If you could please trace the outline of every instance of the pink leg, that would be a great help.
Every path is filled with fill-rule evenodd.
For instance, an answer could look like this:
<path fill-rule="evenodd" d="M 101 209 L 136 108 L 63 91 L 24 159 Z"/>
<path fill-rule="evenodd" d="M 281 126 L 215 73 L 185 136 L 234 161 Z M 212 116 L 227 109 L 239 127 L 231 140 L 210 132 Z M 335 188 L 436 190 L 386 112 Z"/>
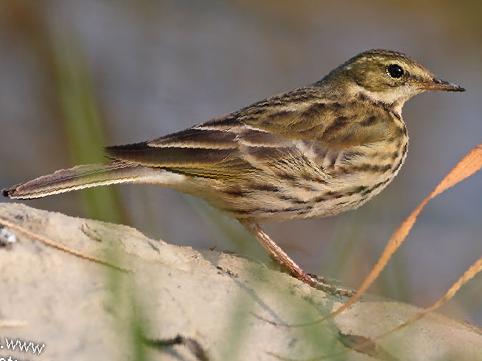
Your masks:
<path fill-rule="evenodd" d="M 264 232 L 258 224 L 252 221 L 240 220 L 240 223 L 244 225 L 246 229 L 255 236 L 260 243 L 267 251 L 272 258 L 283 267 L 285 267 L 292 276 L 313 287 L 321 290 L 327 293 L 349 297 L 354 293 L 351 291 L 342 289 L 330 284 L 322 278 L 320 279 L 313 277 L 308 274 L 298 265 L 272 240 L 268 234 Z"/>

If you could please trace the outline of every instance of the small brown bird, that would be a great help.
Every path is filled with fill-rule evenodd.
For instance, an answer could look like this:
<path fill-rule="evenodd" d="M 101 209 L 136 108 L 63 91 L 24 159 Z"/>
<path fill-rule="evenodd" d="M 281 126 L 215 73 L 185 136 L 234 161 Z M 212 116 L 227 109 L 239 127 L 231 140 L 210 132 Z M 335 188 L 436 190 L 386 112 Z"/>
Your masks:
<path fill-rule="evenodd" d="M 332 291 L 332 287 L 323 285 L 306 273 L 259 227 L 258 222 L 333 215 L 359 207 L 384 189 L 397 174 L 406 156 L 408 141 L 407 129 L 401 115 L 403 105 L 410 98 L 427 90 L 464 91 L 460 86 L 436 79 L 425 67 L 399 52 L 384 50 L 369 50 L 353 57 L 314 84 L 265 99 L 222 117 L 216 118 L 188 129 L 156 139 L 135 144 L 107 147 L 107 153 L 111 161 L 105 164 L 78 166 L 41 177 L 3 191 L 5 196 L 15 199 L 32 199 L 84 188 L 122 183 L 156 184 L 203 198 L 214 206 L 231 214 L 253 233 L 274 259 L 287 268 L 292 275 L 313 286 Z"/>

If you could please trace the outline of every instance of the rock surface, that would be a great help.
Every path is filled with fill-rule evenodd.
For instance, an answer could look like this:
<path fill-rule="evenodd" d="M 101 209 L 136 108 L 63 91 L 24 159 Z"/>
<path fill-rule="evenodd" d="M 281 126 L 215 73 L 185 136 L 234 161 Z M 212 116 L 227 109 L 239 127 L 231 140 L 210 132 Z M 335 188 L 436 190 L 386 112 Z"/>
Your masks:
<path fill-rule="evenodd" d="M 138 231 L 129 227 L 70 217 L 57 213 L 51 213 L 16 204 L 0 204 L 0 219 L 14 223 L 16 227 L 4 227 L 1 239 L 9 238 L 0 249 L 1 300 L 0 305 L 0 356 L 21 360 L 165 360 L 169 361 L 268 360 L 444 360 L 474 361 L 482 360 L 482 335 L 480 330 L 436 314 L 430 315 L 403 330 L 380 340 L 362 352 L 352 350 L 357 342 L 382 334 L 406 320 L 417 311 L 416 307 L 396 302 L 368 297 L 332 321 L 312 323 L 339 305 L 342 300 L 312 289 L 287 275 L 238 257 L 213 251 L 199 251 L 147 238 Z M 46 347 L 40 355 L 9 350 L 5 346 L 4 337 L 44 343 Z M 142 346 L 141 333 L 148 339 L 158 341 L 159 347 Z M 89 257 L 123 268 L 119 270 L 93 260 Z M 70 249 L 86 257 L 67 252 L 58 248 Z M 53 247 L 47 242 L 55 242 L 59 247 Z M 29 236 L 17 227 L 30 231 Z M 42 241 L 32 234 L 47 238 Z"/>

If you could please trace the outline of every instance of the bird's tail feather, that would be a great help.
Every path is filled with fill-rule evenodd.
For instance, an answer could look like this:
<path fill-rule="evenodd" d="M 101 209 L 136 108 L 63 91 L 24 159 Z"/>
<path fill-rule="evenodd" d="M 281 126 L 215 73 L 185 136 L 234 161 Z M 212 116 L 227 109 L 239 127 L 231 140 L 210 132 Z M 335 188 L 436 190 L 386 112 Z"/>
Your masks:
<path fill-rule="evenodd" d="M 14 199 L 33 199 L 80 189 L 113 184 L 126 183 L 156 183 L 156 177 L 160 177 L 163 171 L 122 162 L 115 161 L 107 164 L 100 164 L 82 165 L 67 169 L 59 170 L 51 174 L 40 177 L 27 182 L 2 191 L 4 196 Z"/>

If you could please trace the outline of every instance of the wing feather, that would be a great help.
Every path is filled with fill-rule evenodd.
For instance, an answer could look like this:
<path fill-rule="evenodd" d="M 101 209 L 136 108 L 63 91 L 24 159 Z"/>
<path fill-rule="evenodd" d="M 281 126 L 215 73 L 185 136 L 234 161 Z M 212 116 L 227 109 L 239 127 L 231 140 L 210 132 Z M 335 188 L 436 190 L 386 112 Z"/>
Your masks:
<path fill-rule="evenodd" d="M 156 148 L 170 148 L 174 147 L 179 148 L 216 149 L 232 149 L 236 148 L 235 139 L 236 135 L 232 132 L 224 130 L 205 129 L 195 128 L 191 128 L 168 135 L 154 140 L 147 143 L 148 146 Z"/>
<path fill-rule="evenodd" d="M 114 159 L 140 164 L 145 166 L 166 168 L 173 167 L 180 167 L 184 166 L 189 167 L 195 165 L 212 164 L 221 163 L 227 160 L 233 153 L 233 149 L 211 149 L 192 147 L 181 147 L 177 146 L 167 147 L 150 146 L 148 142 L 134 144 L 128 145 L 114 146 L 106 148 L 108 156 Z"/>
<path fill-rule="evenodd" d="M 162 168 L 181 173 L 207 177 L 236 177 L 258 171 L 266 172 L 269 167 L 289 169 L 290 164 L 295 167 L 293 173 L 305 167 L 311 171 L 322 172 L 328 171 L 327 167 L 334 167 L 338 160 L 343 159 L 345 152 L 356 151 L 359 146 L 372 143 L 386 138 L 390 129 L 386 123 L 390 121 L 385 113 L 371 113 L 371 118 L 363 119 L 364 109 L 359 109 L 357 103 L 342 104 L 332 97 L 324 96 L 323 91 L 314 87 L 307 87 L 267 99 L 222 117 L 213 119 L 188 129 L 146 142 L 106 148 L 108 155 L 114 159 L 150 167 Z"/>

